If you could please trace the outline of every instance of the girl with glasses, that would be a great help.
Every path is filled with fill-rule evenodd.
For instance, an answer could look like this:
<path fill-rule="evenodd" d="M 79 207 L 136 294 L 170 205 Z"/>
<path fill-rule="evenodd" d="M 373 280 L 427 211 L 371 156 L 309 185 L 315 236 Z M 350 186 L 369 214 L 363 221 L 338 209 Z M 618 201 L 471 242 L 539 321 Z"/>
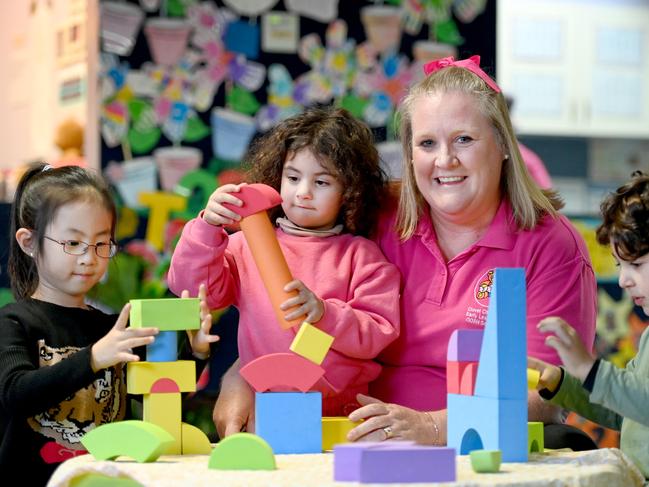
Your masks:
<path fill-rule="evenodd" d="M 126 328 L 131 305 L 124 306 L 119 316 L 106 314 L 86 304 L 86 294 L 102 277 L 117 249 L 115 242 L 116 210 L 106 182 L 92 172 L 75 166 L 53 168 L 41 164 L 28 169 L 19 183 L 13 202 L 9 272 L 15 302 L 0 309 L 0 478 L 25 464 L 30 466 L 19 470 L 24 485 L 43 485 L 61 461 L 84 452 L 80 439 L 84 434 L 101 424 L 123 419 L 126 411 L 125 362 L 138 361 L 133 349 L 153 342 L 158 330 L 154 328 Z M 201 315 L 202 328 L 192 341 L 193 351 L 200 354 L 209 351 L 209 343 L 218 338 L 209 334 L 211 319 L 203 300 Z"/>

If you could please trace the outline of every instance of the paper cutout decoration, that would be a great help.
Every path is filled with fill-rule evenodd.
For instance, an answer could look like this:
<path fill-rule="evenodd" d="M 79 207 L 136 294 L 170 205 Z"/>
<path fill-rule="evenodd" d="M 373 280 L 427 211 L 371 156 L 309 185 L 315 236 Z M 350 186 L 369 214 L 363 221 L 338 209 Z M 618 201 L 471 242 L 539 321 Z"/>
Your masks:
<path fill-rule="evenodd" d="M 131 54 L 144 14 L 141 9 L 133 5 L 123 2 L 114 2 L 104 1 L 100 3 L 100 16 L 102 47 L 104 51 L 114 53 L 121 56 L 128 56 Z"/>
<path fill-rule="evenodd" d="M 145 34 L 153 60 L 157 64 L 168 66 L 176 64 L 180 59 L 186 48 L 191 28 L 188 22 L 183 20 L 166 18 L 151 18 L 147 19 L 144 29 Z"/>
<path fill-rule="evenodd" d="M 270 10 L 278 3 L 278 0 L 223 0 L 223 3 L 231 9 L 241 15 L 250 16 L 252 17 L 261 15 L 261 14 Z"/>
<path fill-rule="evenodd" d="M 354 54 L 355 43 L 354 39 L 347 39 L 347 24 L 342 20 L 336 20 L 329 25 L 326 32 L 326 47 L 322 46 L 320 38 L 317 34 L 309 34 L 301 39 L 298 51 L 299 56 L 303 61 L 311 66 L 311 70 L 298 78 L 297 83 L 305 83 L 308 90 L 304 94 L 304 98 L 307 104 L 328 102 L 332 98 L 340 98 L 346 94 L 356 73 L 356 62 Z"/>
<path fill-rule="evenodd" d="M 164 229 L 169 219 L 170 213 L 176 211 L 183 211 L 186 206 L 186 198 L 178 195 L 162 192 L 153 192 L 149 193 L 140 193 L 139 200 L 142 205 L 149 208 L 149 214 L 146 232 L 146 241 L 154 248 L 161 253 L 164 249 Z"/>
<path fill-rule="evenodd" d="M 195 170 L 187 173 L 182 177 L 174 189 L 176 193 L 187 198 L 187 204 L 184 212 L 174 216 L 188 220 L 193 218 L 205 207 L 210 196 L 217 188 L 217 181 L 215 175 L 204 170 Z"/>
<path fill-rule="evenodd" d="M 155 162 L 152 157 L 143 157 L 127 161 L 120 164 L 113 161 L 109 163 L 106 169 L 106 174 L 108 178 L 116 187 L 126 207 L 138 209 L 141 208 L 138 198 L 139 193 L 155 191 L 157 188 L 157 170 Z"/>
<path fill-rule="evenodd" d="M 259 48 L 260 36 L 258 24 L 252 24 L 246 21 L 235 21 L 228 24 L 226 32 L 223 40 L 227 49 L 232 52 L 242 54 L 251 59 L 257 59 L 259 54 Z"/>
<path fill-rule="evenodd" d="M 192 109 L 190 116 L 187 121 L 186 128 L 183 139 L 183 141 L 191 143 L 196 142 L 202 139 L 210 134 L 210 128 L 200 119 L 196 113 Z"/>
<path fill-rule="evenodd" d="M 164 147 L 155 150 L 153 154 L 159 170 L 161 188 L 165 191 L 171 192 L 183 175 L 190 171 L 200 167 L 202 160 L 202 152 L 198 149 L 190 147 Z"/>
<path fill-rule="evenodd" d="M 332 21 L 338 17 L 338 6 L 339 0 L 284 0 L 287 10 L 288 10 L 302 16 L 316 20 L 324 23 Z"/>
<path fill-rule="evenodd" d="M 212 129 L 212 142 L 214 155 L 219 158 L 234 161 L 240 161 L 243 157 L 248 147 L 250 141 L 256 130 L 256 127 L 254 118 L 223 108 L 217 107 L 211 111 Z"/>
<path fill-rule="evenodd" d="M 402 29 L 401 24 L 401 10 L 395 7 L 382 5 L 373 5 L 362 8 L 360 13 L 366 36 L 369 41 L 379 53 L 398 52 L 399 47 L 401 40 Z"/>
<path fill-rule="evenodd" d="M 117 100 L 107 103 L 102 107 L 101 126 L 101 131 L 104 141 L 108 147 L 115 147 L 119 145 L 127 133 L 129 120 L 128 112 L 126 104 Z"/>
<path fill-rule="evenodd" d="M 232 89 L 226 92 L 226 105 L 234 110 L 234 111 L 248 115 L 253 115 L 261 108 L 259 103 L 252 93 L 239 86 L 234 86 Z"/>
<path fill-rule="evenodd" d="M 303 81 L 298 83 L 294 83 L 286 67 L 280 64 L 271 64 L 268 68 L 268 76 L 269 82 L 267 90 L 267 94 L 268 104 L 261 108 L 256 116 L 256 121 L 258 126 L 261 131 L 266 131 L 281 121 L 302 111 L 304 105 L 308 103 L 305 94 L 308 90 L 307 83 Z"/>
<path fill-rule="evenodd" d="M 261 43 L 263 51 L 275 53 L 286 53 L 291 54 L 297 52 L 298 41 L 299 37 L 299 18 L 297 15 L 285 12 L 269 12 L 262 17 L 262 38 Z"/>
<path fill-rule="evenodd" d="M 435 38 L 441 42 L 454 45 L 460 45 L 465 41 L 460 34 L 456 24 L 450 17 L 448 20 L 441 22 L 436 22 L 434 26 Z"/>

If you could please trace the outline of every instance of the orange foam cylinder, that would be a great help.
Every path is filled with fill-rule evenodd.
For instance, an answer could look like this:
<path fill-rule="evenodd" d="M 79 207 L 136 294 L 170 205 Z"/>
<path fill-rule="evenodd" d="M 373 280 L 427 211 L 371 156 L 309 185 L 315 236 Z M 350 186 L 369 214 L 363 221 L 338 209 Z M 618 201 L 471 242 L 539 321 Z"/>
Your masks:
<path fill-rule="evenodd" d="M 279 324 L 284 330 L 302 323 L 307 316 L 289 322 L 283 317 L 289 310 L 281 310 L 280 305 L 289 298 L 297 295 L 296 291 L 288 293 L 283 290 L 284 286 L 294 279 L 293 278 L 276 237 L 275 231 L 266 212 L 263 211 L 247 216 L 240 221 L 240 227 L 243 232 L 265 287 L 269 296 Z"/>

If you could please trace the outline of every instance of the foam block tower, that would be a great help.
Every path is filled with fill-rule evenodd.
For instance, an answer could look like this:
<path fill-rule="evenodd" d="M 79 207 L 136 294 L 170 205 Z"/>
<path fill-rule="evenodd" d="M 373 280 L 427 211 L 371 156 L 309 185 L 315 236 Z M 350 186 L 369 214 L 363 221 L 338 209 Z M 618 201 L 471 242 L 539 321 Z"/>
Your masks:
<path fill-rule="evenodd" d="M 459 454 L 467 454 L 474 450 L 500 450 L 504 462 L 525 462 L 528 457 L 526 317 L 526 291 L 524 270 L 497 268 L 495 272 L 494 282 L 491 293 L 486 324 L 481 341 L 479 358 L 473 391 L 468 387 L 462 388 L 463 381 L 469 381 L 472 373 L 460 380 L 460 390 L 448 393 L 448 446 L 456 448 Z M 448 342 L 454 344 L 464 343 L 458 336 Z M 476 341 L 466 341 L 468 347 L 474 350 Z"/>

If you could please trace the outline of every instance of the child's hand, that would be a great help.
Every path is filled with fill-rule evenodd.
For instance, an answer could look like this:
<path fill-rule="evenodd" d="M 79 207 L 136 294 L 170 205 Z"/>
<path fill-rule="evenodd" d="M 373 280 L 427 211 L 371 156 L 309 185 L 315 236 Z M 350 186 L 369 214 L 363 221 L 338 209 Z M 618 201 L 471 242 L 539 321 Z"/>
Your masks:
<path fill-rule="evenodd" d="M 102 338 L 93 345 L 91 349 L 91 365 L 94 372 L 107 368 L 122 362 L 138 361 L 139 357 L 133 353 L 132 349 L 141 346 L 151 344 L 154 340 L 154 336 L 158 334 L 158 329 L 153 327 L 143 328 L 126 328 L 130 311 L 130 304 L 127 303 L 123 308 L 113 328 Z"/>
<path fill-rule="evenodd" d="M 557 351 L 564 365 L 566 371 L 583 382 L 586 378 L 593 365 L 595 360 L 586 349 L 576 332 L 570 325 L 563 320 L 557 317 L 548 317 L 539 322 L 537 328 L 544 333 L 555 333 L 545 339 L 545 343 Z"/>
<path fill-rule="evenodd" d="M 527 368 L 534 369 L 540 372 L 540 377 L 536 388 L 537 390 L 546 389 L 554 393 L 559 384 L 561 377 L 561 371 L 558 366 L 552 365 L 538 359 L 531 357 L 527 357 Z"/>
<path fill-rule="evenodd" d="M 200 284 L 198 296 L 200 300 L 200 314 L 201 324 L 199 330 L 186 330 L 190 343 L 193 352 L 202 355 L 209 355 L 210 349 L 210 344 L 219 340 L 219 336 L 210 334 L 212 319 L 209 309 L 206 303 L 206 288 L 204 284 Z M 189 292 L 185 289 L 181 294 L 181 298 L 189 298 Z"/>
<path fill-rule="evenodd" d="M 286 292 L 298 291 L 298 295 L 288 299 L 280 305 L 280 309 L 287 310 L 296 307 L 298 308 L 286 314 L 284 317 L 288 322 L 299 318 L 304 315 L 306 315 L 305 321 L 313 324 L 318 322 L 322 317 L 324 313 L 324 304 L 321 299 L 305 286 L 303 282 L 299 280 L 293 280 L 282 289 Z"/>
<path fill-rule="evenodd" d="M 242 207 L 243 203 L 239 198 L 235 197 L 232 193 L 238 193 L 241 187 L 247 184 L 243 183 L 238 185 L 232 184 L 226 184 L 216 189 L 210 196 L 202 216 L 203 220 L 212 225 L 218 226 L 233 224 L 241 220 L 241 216 L 235 212 L 223 206 L 223 203 L 228 203 L 238 207 Z"/>

